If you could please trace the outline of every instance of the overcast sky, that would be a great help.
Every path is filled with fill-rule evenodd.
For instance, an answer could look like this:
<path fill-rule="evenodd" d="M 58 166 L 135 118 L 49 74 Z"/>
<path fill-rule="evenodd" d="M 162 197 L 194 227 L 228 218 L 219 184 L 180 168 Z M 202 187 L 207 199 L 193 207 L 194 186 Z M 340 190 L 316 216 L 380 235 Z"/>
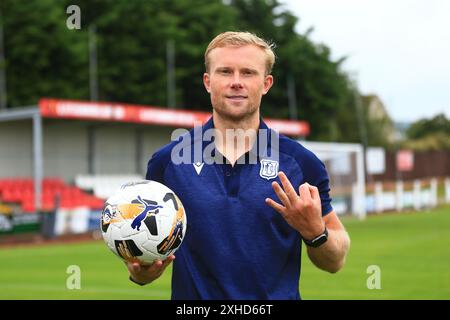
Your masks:
<path fill-rule="evenodd" d="M 331 48 L 334 58 L 349 56 L 343 69 L 354 75 L 362 94 L 375 93 L 382 99 L 391 117 L 396 121 L 413 121 L 424 117 L 429 118 L 443 111 L 450 118 L 450 0 L 444 0 L 326 0 L 279 0 L 300 19 L 296 29 L 303 34 L 310 26 L 315 27 L 311 37 L 315 42 L 323 42 Z"/>

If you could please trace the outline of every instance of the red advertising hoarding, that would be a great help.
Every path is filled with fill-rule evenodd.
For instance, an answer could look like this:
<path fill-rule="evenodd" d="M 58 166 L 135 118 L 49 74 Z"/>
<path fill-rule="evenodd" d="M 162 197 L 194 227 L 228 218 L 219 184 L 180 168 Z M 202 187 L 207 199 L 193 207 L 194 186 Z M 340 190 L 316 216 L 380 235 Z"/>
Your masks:
<path fill-rule="evenodd" d="M 148 106 L 102 102 L 91 102 L 70 100 L 48 99 L 41 99 L 39 102 L 39 107 L 42 117 L 68 119 L 108 121 L 160 125 L 167 126 L 192 128 L 196 124 L 200 124 L 205 122 L 211 117 L 211 113 L 207 112 L 182 110 L 174 110 Z M 294 136 L 307 136 L 310 131 L 309 124 L 304 121 L 281 120 L 265 118 L 264 120 L 270 128 L 274 129 L 283 134 Z"/>

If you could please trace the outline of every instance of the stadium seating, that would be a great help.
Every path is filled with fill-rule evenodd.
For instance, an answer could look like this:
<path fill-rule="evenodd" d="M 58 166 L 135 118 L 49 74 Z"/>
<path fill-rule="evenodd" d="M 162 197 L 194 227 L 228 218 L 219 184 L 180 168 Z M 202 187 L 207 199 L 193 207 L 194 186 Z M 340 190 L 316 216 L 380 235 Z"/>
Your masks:
<path fill-rule="evenodd" d="M 103 208 L 104 200 L 86 192 L 75 186 L 68 185 L 59 178 L 45 178 L 42 183 L 41 206 L 41 211 L 53 211 L 56 207 L 69 209 L 77 207 L 85 206 L 95 210 Z M 23 212 L 35 212 L 35 208 L 34 201 L 35 197 L 33 180 L 30 178 L 5 178 L 0 180 L 0 200 L 4 203 L 15 203 L 20 205 Z"/>
<path fill-rule="evenodd" d="M 8 215 L 12 214 L 13 210 L 10 206 L 6 205 L 7 204 L 0 203 L 0 215 Z"/>

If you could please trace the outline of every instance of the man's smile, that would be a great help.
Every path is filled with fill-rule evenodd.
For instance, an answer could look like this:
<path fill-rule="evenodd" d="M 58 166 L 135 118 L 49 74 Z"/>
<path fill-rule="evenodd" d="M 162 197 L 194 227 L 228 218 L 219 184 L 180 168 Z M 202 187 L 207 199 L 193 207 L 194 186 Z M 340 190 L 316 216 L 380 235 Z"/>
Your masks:
<path fill-rule="evenodd" d="M 246 97 L 248 96 L 241 95 L 227 95 L 226 98 L 231 100 L 234 101 L 243 101 L 248 98 Z"/>

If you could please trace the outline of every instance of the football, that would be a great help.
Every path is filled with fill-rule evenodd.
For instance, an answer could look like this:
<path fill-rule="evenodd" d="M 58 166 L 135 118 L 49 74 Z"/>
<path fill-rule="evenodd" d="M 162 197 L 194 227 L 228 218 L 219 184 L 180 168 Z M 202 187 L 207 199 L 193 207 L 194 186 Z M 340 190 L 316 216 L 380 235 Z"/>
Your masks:
<path fill-rule="evenodd" d="M 138 262 L 142 264 L 150 264 L 157 259 L 163 260 L 175 252 L 181 244 L 185 235 L 187 224 L 187 220 L 183 205 L 174 192 L 164 185 L 155 181 L 145 180 L 144 181 L 132 182 L 123 185 L 110 197 L 106 200 L 101 217 L 101 228 L 103 239 L 111 251 L 123 260 L 130 262 Z"/>

